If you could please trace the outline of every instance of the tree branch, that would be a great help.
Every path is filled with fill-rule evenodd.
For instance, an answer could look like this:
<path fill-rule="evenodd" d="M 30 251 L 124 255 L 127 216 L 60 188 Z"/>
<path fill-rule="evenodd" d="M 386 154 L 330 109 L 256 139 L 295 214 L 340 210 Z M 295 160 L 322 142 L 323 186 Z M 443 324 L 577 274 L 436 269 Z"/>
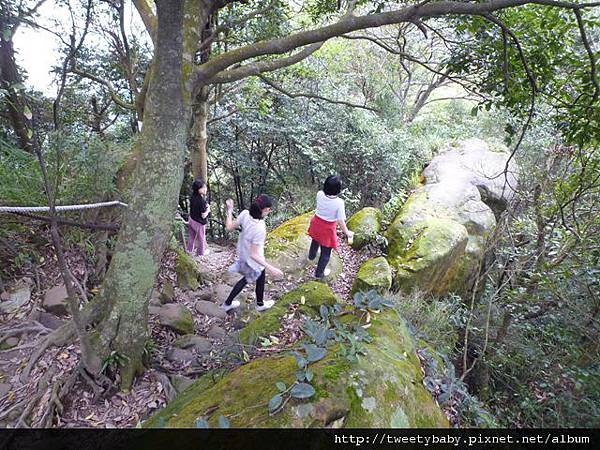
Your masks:
<path fill-rule="evenodd" d="M 590 61 L 590 77 L 595 89 L 594 94 L 592 98 L 592 103 L 596 101 L 600 93 L 600 86 L 597 79 L 596 69 L 596 65 L 594 53 L 590 45 L 585 29 L 582 18 L 581 13 L 579 8 L 575 8 L 574 11 L 582 40 Z"/>
<path fill-rule="evenodd" d="M 80 76 L 91 80 L 97 83 L 101 84 L 107 88 L 112 99 L 116 104 L 125 109 L 131 110 L 135 110 L 137 109 L 135 104 L 132 104 L 125 101 L 118 95 L 112 86 L 109 82 L 94 75 L 77 68 L 78 67 L 72 67 L 70 71 L 75 74 Z"/>
<path fill-rule="evenodd" d="M 233 69 L 227 70 L 214 76 L 205 83 L 207 84 L 224 83 L 228 83 L 242 79 L 251 76 L 256 76 L 263 73 L 272 71 L 298 63 L 312 54 L 320 48 L 324 43 L 318 42 L 309 46 L 293 55 L 269 61 L 260 61 L 252 63 Z M 199 68 L 202 69 L 204 65 Z"/>
<path fill-rule="evenodd" d="M 149 35 L 154 44 L 155 43 L 156 35 L 158 26 L 157 17 L 149 1 L 150 0 L 133 0 L 133 3 L 140 16 Z"/>
<path fill-rule="evenodd" d="M 282 87 L 278 85 L 274 82 L 261 75 L 257 75 L 262 81 L 276 90 L 291 98 L 298 98 L 300 97 L 311 98 L 324 101 L 330 103 L 343 105 L 355 108 L 359 108 L 368 110 L 374 112 L 378 113 L 381 111 L 379 109 L 373 108 L 365 105 L 361 105 L 339 100 L 330 99 L 319 95 L 314 94 L 302 93 L 292 93 L 286 90 Z"/>
<path fill-rule="evenodd" d="M 256 57 L 277 54 L 283 54 L 300 47 L 326 41 L 332 38 L 354 31 L 405 22 L 413 22 L 424 19 L 449 15 L 484 15 L 498 10 L 530 4 L 536 4 L 570 9 L 600 6 L 600 2 L 583 4 L 579 4 L 550 0 L 492 0 L 481 3 L 470 3 L 455 1 L 443 1 L 413 5 L 392 11 L 363 16 L 344 16 L 339 22 L 319 28 L 301 32 L 277 39 L 267 40 L 252 44 L 224 53 L 218 56 L 199 67 L 196 75 L 195 84 L 204 85 L 221 76 L 221 72 L 233 65 Z"/>

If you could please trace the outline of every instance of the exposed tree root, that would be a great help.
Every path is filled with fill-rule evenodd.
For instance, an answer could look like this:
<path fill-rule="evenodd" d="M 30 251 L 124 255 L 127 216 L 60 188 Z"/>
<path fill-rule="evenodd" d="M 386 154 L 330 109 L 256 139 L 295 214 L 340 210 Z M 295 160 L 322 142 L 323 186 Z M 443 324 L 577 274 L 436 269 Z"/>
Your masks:
<path fill-rule="evenodd" d="M 38 335 L 43 333 L 47 333 L 51 330 L 36 321 L 32 321 L 28 323 L 21 324 L 15 327 L 7 327 L 0 330 L 0 343 L 11 337 L 21 335 L 27 333 L 38 333 Z"/>
<path fill-rule="evenodd" d="M 61 346 L 71 341 L 75 336 L 75 330 L 72 322 L 69 322 L 48 335 L 40 344 L 38 349 L 32 354 L 28 363 L 20 377 L 21 383 L 26 383 L 30 375 L 31 371 L 39 359 L 48 348 L 52 346 Z"/>

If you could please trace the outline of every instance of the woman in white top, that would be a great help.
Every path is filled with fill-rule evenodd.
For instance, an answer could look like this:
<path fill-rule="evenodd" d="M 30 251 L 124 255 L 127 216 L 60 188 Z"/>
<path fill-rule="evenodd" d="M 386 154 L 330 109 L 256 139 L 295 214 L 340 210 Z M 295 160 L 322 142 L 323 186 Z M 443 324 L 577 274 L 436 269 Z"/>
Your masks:
<path fill-rule="evenodd" d="M 233 200 L 229 198 L 226 202 L 227 211 L 226 224 L 227 230 L 232 231 L 237 228 L 241 228 L 237 246 L 237 258 L 234 264 L 230 267 L 229 271 L 241 273 L 243 276 L 233 288 L 227 299 L 221 308 L 227 311 L 239 307 L 241 302 L 234 299 L 248 283 L 256 282 L 256 310 L 260 312 L 271 308 L 275 302 L 271 300 L 263 301 L 265 281 L 265 269 L 273 276 L 277 278 L 284 274 L 281 270 L 267 262 L 264 257 L 264 246 L 266 238 L 266 227 L 264 219 L 272 210 L 272 199 L 268 196 L 263 194 L 258 196 L 249 209 L 241 212 L 235 221 L 232 217 L 233 209 Z"/>
<path fill-rule="evenodd" d="M 336 229 L 337 223 L 350 241 L 354 233 L 348 229 L 345 222 L 346 218 L 344 201 L 338 196 L 342 189 L 342 184 L 341 179 L 337 176 L 331 175 L 324 181 L 323 190 L 318 192 L 316 198 L 317 207 L 315 215 L 311 220 L 308 232 L 312 239 L 312 241 L 309 252 L 309 259 L 314 260 L 320 246 L 321 251 L 315 274 L 316 279 L 321 279 L 329 274 L 330 270 L 326 268 L 330 258 L 331 250 L 337 248 L 338 244 Z"/>

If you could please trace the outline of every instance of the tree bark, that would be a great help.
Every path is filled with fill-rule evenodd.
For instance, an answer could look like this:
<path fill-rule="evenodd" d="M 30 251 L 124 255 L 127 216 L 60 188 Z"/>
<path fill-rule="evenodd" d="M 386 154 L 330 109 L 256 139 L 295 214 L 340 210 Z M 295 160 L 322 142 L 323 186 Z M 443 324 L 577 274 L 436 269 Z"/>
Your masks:
<path fill-rule="evenodd" d="M 12 29 L 11 36 L 6 40 L 4 34 L 0 35 L 0 86 L 7 91 L 7 101 L 9 117 L 20 148 L 30 153 L 34 153 L 35 149 L 35 143 L 33 125 L 31 116 L 27 117 L 25 108 L 29 108 L 30 114 L 32 110 L 28 106 L 24 97 L 20 95 L 15 87 L 18 84 L 22 83 L 15 60 L 15 54 L 12 37 Z M 0 17 L 0 32 L 6 29 L 10 29 L 4 17 Z"/>
<path fill-rule="evenodd" d="M 207 146 L 208 136 L 207 131 L 209 86 L 203 86 L 196 98 L 196 103 L 193 114 L 192 137 L 192 144 L 191 155 L 192 171 L 194 178 L 200 178 L 206 181 L 208 176 L 207 159 Z"/>
<path fill-rule="evenodd" d="M 113 351 L 126 358 L 120 369 L 122 390 L 128 390 L 135 376 L 143 370 L 142 357 L 148 334 L 148 303 L 162 256 L 170 237 L 172 221 L 175 214 L 179 191 L 182 182 L 187 126 L 191 112 L 189 92 L 183 85 L 183 38 L 184 0 L 156 0 L 158 23 L 156 39 L 155 58 L 146 101 L 144 126 L 134 150 L 141 156 L 132 174 L 129 206 L 125 214 L 114 254 L 100 293 L 104 303 L 104 317 L 91 332 L 95 350 L 104 361 Z M 87 368 L 97 373 L 101 367 Z"/>

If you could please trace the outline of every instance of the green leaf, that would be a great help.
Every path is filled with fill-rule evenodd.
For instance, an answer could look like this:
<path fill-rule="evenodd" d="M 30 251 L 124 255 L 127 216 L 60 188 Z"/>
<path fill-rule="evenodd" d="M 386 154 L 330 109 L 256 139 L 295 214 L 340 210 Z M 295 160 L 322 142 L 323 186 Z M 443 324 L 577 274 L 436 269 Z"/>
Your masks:
<path fill-rule="evenodd" d="M 32 113 L 28 105 L 25 105 L 23 112 L 23 115 L 29 120 L 33 119 L 32 118 Z"/>
<path fill-rule="evenodd" d="M 219 427 L 225 429 L 230 428 L 230 421 L 224 416 L 222 414 L 219 418 Z"/>
<path fill-rule="evenodd" d="M 306 376 L 306 372 L 304 370 L 300 370 L 296 372 L 296 377 L 297 381 L 302 382 L 305 380 Z"/>
<path fill-rule="evenodd" d="M 315 346 L 316 345 L 309 344 L 305 346 L 305 349 L 307 353 L 307 360 L 310 362 L 314 362 L 318 361 L 322 359 L 326 356 L 327 352 L 328 351 L 324 348 Z"/>
<path fill-rule="evenodd" d="M 208 423 L 204 418 L 201 418 L 196 420 L 196 428 L 202 428 L 207 429 L 209 428 L 209 424 Z"/>
<path fill-rule="evenodd" d="M 269 400 L 268 408 L 270 412 L 272 412 L 276 411 L 281 405 L 283 401 L 283 396 L 282 398 L 281 394 L 277 394 Z"/>
<path fill-rule="evenodd" d="M 3 40 L 7 42 L 11 40 L 12 34 L 12 30 L 9 28 L 7 28 L 3 30 L 3 32 L 2 36 Z"/>
<path fill-rule="evenodd" d="M 474 117 L 477 116 L 478 112 L 478 106 L 476 106 L 471 109 L 470 115 Z"/>
<path fill-rule="evenodd" d="M 327 322 L 329 316 L 329 312 L 327 307 L 325 305 L 321 305 L 320 308 L 320 314 L 324 321 Z"/>
<path fill-rule="evenodd" d="M 305 383 L 298 383 L 292 388 L 290 394 L 294 397 L 299 399 L 303 399 L 312 397 L 315 393 L 315 389 L 309 384 Z"/>
<path fill-rule="evenodd" d="M 306 369 L 305 375 L 306 379 L 308 382 L 312 381 L 313 377 L 314 377 L 314 373 L 309 369 L 307 371 Z"/>
<path fill-rule="evenodd" d="M 277 387 L 279 391 L 284 392 L 287 388 L 286 384 L 282 382 L 278 381 L 280 382 L 276 382 L 276 387 Z"/>

